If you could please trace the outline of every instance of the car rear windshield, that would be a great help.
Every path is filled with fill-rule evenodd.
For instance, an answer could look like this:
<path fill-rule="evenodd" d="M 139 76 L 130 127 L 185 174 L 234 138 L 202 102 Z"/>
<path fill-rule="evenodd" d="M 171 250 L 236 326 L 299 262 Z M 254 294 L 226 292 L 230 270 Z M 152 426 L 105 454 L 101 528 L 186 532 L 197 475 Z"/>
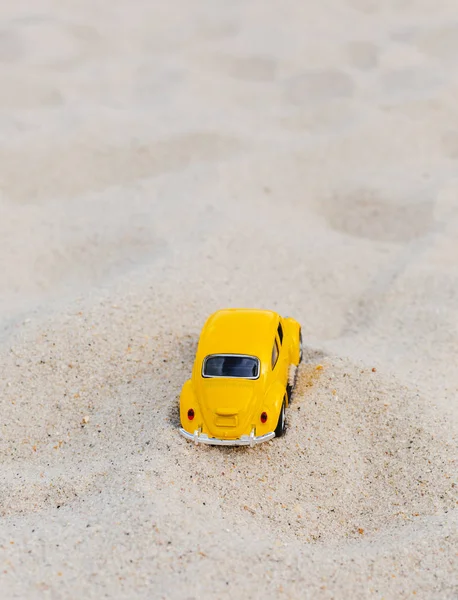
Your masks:
<path fill-rule="evenodd" d="M 204 377 L 228 377 L 237 378 L 256 379 L 259 375 L 259 359 L 251 356 L 237 355 L 210 355 L 204 360 L 203 371 L 202 373 Z"/>

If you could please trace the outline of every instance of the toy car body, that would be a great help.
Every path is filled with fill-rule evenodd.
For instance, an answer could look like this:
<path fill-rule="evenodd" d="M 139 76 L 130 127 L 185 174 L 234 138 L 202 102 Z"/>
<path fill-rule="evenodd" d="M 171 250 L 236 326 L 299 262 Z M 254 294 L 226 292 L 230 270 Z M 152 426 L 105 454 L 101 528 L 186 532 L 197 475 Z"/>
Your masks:
<path fill-rule="evenodd" d="M 295 370 L 302 357 L 300 324 L 292 318 L 283 318 L 276 312 L 264 310 L 246 309 L 225 309 L 214 313 L 206 322 L 201 333 L 191 378 L 183 386 L 180 398 L 181 435 L 197 443 L 220 445 L 254 445 L 282 435 L 285 430 L 285 409 L 289 403 L 295 376 Z"/>

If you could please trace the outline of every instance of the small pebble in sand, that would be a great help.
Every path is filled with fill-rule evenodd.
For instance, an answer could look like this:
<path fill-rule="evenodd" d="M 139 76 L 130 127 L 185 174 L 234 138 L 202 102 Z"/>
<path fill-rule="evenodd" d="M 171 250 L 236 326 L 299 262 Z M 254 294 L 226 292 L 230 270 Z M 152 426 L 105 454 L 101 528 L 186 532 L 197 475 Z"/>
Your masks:
<path fill-rule="evenodd" d="M 81 421 L 82 426 L 83 425 L 89 423 L 89 416 L 84 416 Z"/>
<path fill-rule="evenodd" d="M 256 511 L 248 506 L 246 505 L 242 508 L 247 511 L 254 515 L 255 513 L 256 515 Z"/>

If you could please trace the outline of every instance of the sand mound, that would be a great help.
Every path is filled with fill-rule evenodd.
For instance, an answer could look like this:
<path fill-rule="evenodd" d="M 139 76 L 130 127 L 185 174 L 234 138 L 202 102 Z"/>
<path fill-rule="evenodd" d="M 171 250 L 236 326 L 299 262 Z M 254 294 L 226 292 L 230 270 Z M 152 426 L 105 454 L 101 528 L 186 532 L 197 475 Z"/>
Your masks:
<path fill-rule="evenodd" d="M 179 383 L 191 371 L 196 339 L 190 336 L 178 340 L 160 333 L 152 337 L 130 333 L 129 339 L 110 336 L 110 329 L 115 327 L 117 309 L 112 307 L 108 322 L 87 328 L 88 317 L 75 315 L 66 326 L 67 334 L 54 343 L 52 333 L 42 334 L 38 355 L 31 356 L 27 348 L 15 348 L 10 356 L 10 365 L 2 377 L 10 379 L 4 392 L 11 402 L 7 416 L 10 424 L 28 413 L 24 439 L 9 438 L 5 428 L 1 446 L 3 459 L 48 461 L 45 482 L 31 466 L 3 488 L 2 512 L 5 516 L 71 503 L 97 487 L 97 476 L 110 471 L 110 465 L 122 465 L 128 456 L 139 454 L 156 464 L 168 464 L 156 485 L 165 490 L 172 480 L 198 503 L 203 488 L 208 502 L 219 503 L 227 519 L 251 518 L 258 527 L 284 539 L 331 540 L 370 534 L 392 525 L 399 525 L 422 516 L 443 514 L 456 503 L 452 446 L 433 432 L 442 428 L 423 413 L 418 394 L 391 378 L 339 358 L 326 358 L 318 352 L 309 351 L 300 367 L 292 403 L 288 411 L 288 431 L 286 437 L 251 450 L 196 447 L 177 436 Z M 35 388 L 33 412 L 26 391 L 31 381 L 42 381 L 45 376 L 47 385 Z M 78 464 L 86 476 L 79 479 L 62 465 Z M 153 358 L 149 354 L 154 347 L 163 350 Z M 18 380 L 11 382 L 15 364 Z M 80 335 L 71 335 L 74 326 Z"/>
<path fill-rule="evenodd" d="M 152 582 L 165 592 L 174 584 L 179 595 L 196 574 L 203 578 L 196 589 L 204 593 L 209 560 L 218 578 L 217 590 L 223 593 L 227 582 L 242 584 L 245 562 L 257 555 L 252 571 L 262 577 L 262 563 L 269 564 L 271 594 L 281 594 L 284 579 L 275 565 L 281 562 L 289 571 L 302 570 L 288 552 L 319 564 L 307 585 L 319 591 L 322 578 L 327 578 L 339 553 L 359 562 L 362 574 L 374 561 L 387 560 L 396 545 L 396 532 L 404 531 L 404 541 L 415 535 L 414 526 L 435 530 L 452 537 L 454 527 L 447 514 L 457 503 L 453 445 L 435 432 L 443 430 L 439 417 L 434 421 L 422 414 L 420 396 L 386 374 L 309 348 L 299 369 L 285 437 L 255 448 L 194 447 L 178 435 L 178 389 L 191 371 L 197 337 L 158 330 L 149 337 L 138 324 L 148 319 L 148 306 L 131 304 L 129 310 L 105 303 L 95 310 L 74 314 L 48 328 L 29 332 L 25 341 L 14 345 L 3 373 L 5 408 L 0 450 L 4 467 L 10 473 L 1 491 L 0 504 L 7 534 L 15 544 L 9 555 L 22 554 L 23 547 L 39 548 L 44 538 L 55 537 L 74 547 L 70 564 L 59 556 L 60 541 L 47 552 L 57 570 L 90 569 L 92 583 L 81 587 L 89 592 L 99 578 L 135 578 L 138 594 Z M 224 544 L 231 545 L 233 576 L 229 577 L 225 568 Z M 132 567 L 123 572 L 116 565 L 119 550 Z M 25 558 L 25 568 L 32 568 L 31 558 Z M 54 581 L 55 574 L 48 573 L 46 581 Z M 13 433 L 24 430 L 23 440 Z M 32 408 L 29 388 L 34 388 Z"/>

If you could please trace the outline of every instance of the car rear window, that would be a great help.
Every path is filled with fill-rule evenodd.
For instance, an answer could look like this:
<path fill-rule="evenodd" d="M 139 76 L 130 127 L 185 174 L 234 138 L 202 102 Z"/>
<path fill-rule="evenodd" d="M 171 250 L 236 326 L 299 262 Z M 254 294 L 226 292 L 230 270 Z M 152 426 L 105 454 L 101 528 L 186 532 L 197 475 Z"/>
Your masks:
<path fill-rule="evenodd" d="M 209 355 L 204 361 L 202 375 L 205 377 L 226 377 L 252 379 L 258 378 L 259 374 L 259 359 L 251 356 L 237 355 Z"/>

